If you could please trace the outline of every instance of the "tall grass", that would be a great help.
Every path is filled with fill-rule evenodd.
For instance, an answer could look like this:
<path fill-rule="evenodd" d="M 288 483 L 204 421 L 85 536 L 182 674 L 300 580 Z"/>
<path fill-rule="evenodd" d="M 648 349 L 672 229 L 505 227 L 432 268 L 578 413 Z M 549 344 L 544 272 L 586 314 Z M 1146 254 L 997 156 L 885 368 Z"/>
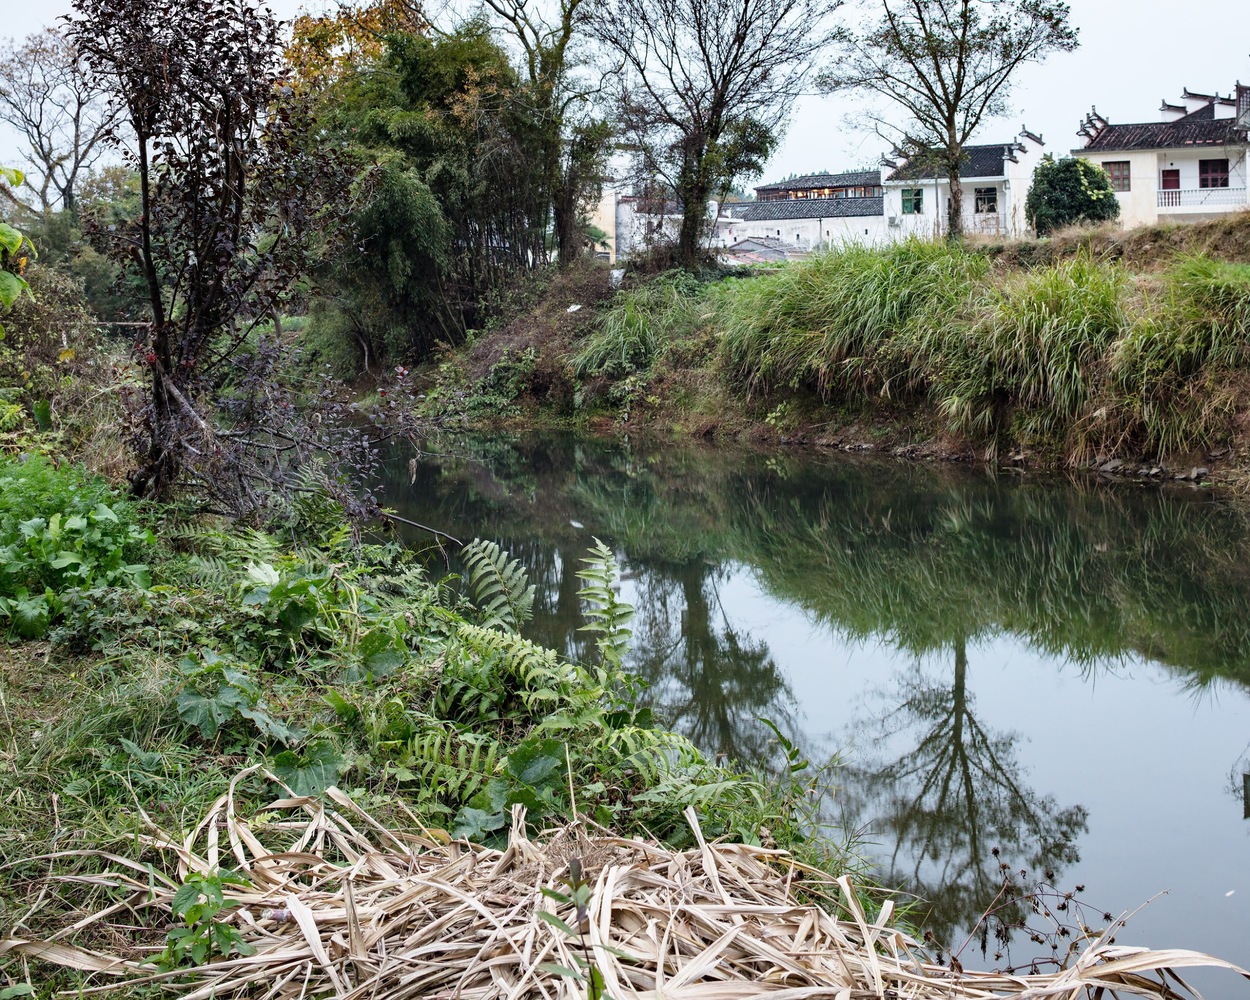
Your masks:
<path fill-rule="evenodd" d="M 1129 448 L 1160 455 L 1213 446 L 1232 434 L 1232 419 L 1250 383 L 1242 374 L 1250 363 L 1250 265 L 1227 263 L 1196 254 L 1179 258 L 1160 277 L 1134 278 L 1122 265 L 1101 261 L 1087 251 L 1037 269 L 991 271 L 986 256 L 944 244 L 912 241 L 880 249 L 849 247 L 755 280 L 725 282 L 708 294 L 721 335 L 720 363 L 731 384 L 773 398 L 797 391 L 813 391 L 830 401 L 889 397 L 927 406 L 940 427 L 997 446 L 1008 443 L 1060 450 L 1072 460 Z"/>
<path fill-rule="evenodd" d="M 1031 440 L 1060 437 L 1088 407 L 1100 377 L 1100 365 L 1108 350 L 1122 337 L 1128 323 L 1122 298 L 1128 279 L 1118 266 L 1098 263 L 1085 253 L 1057 265 L 1010 279 L 985 291 L 971 325 L 941 325 L 938 333 L 925 335 L 917 343 L 917 355 L 932 373 L 933 397 L 952 430 L 997 438 L 1014 421 L 1016 436 Z"/>
<path fill-rule="evenodd" d="M 772 276 L 737 284 L 730 294 L 720 296 L 723 358 L 729 373 L 750 387 L 767 391 L 780 387 L 811 388 L 827 396 L 837 393 L 895 393 L 914 382 L 912 340 L 916 323 L 936 316 L 950 317 L 959 313 L 989 268 L 985 258 L 947 244 L 911 240 L 882 250 L 853 246 L 826 254 Z"/>
<path fill-rule="evenodd" d="M 670 272 L 637 288 L 620 292 L 573 359 L 573 369 L 579 377 L 601 375 L 620 377 L 648 369 L 659 352 L 666 344 L 692 329 L 698 318 L 699 282 L 690 276 L 680 272 Z"/>
<path fill-rule="evenodd" d="M 1133 329 L 1117 344 L 1109 359 L 1110 399 L 1124 437 L 1139 438 L 1149 448 L 1164 454 L 1211 445 L 1226 434 L 1240 395 L 1236 374 L 1250 362 L 1250 267 L 1193 255 L 1179 258 L 1165 274 L 1155 303 L 1141 311 Z"/>

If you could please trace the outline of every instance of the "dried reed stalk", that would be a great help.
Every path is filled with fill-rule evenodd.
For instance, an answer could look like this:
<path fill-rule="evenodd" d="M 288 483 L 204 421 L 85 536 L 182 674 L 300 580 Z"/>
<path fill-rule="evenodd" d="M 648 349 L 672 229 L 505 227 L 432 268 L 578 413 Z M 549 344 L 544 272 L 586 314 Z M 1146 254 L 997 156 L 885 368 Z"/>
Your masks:
<path fill-rule="evenodd" d="M 1111 991 L 1154 997 L 1176 996 L 1176 967 L 1210 965 L 1245 971 L 1195 952 L 1112 947 L 1105 939 L 1094 940 L 1069 968 L 1049 974 L 1013 975 L 954 971 L 921 959 L 914 941 L 890 924 L 891 904 L 870 922 L 846 876 L 835 880 L 844 920 L 801 900 L 795 884 L 810 886 L 829 877 L 800 865 L 781 851 L 704 840 L 693 812 L 688 813 L 698 848 L 675 853 L 651 843 L 589 834 L 578 824 L 554 833 L 542 845 L 527 838 L 521 811 L 515 812 L 510 845 L 503 852 L 438 837 L 386 829 L 337 789 L 317 798 L 292 797 L 275 801 L 249 820 L 236 809 L 236 780 L 193 832 L 179 840 L 153 826 L 147 844 L 176 855 L 178 880 L 153 874 L 151 867 L 116 855 L 98 854 L 109 870 L 82 880 L 131 891 L 126 901 L 85 917 L 43 940 L 0 940 L 0 955 L 32 957 L 92 974 L 80 996 L 148 983 L 196 1000 L 242 995 L 277 1000 L 324 996 L 378 1000 L 551 1000 L 583 997 L 586 985 L 543 966 L 577 967 L 582 944 L 535 916 L 543 908 L 574 924 L 576 915 L 540 892 L 544 887 L 560 890 L 570 857 L 578 857 L 594 891 L 582 930 L 611 997 L 680 1000 L 868 1000 L 1076 998 Z M 257 950 L 253 955 L 212 962 L 193 971 L 155 973 L 143 959 L 162 950 L 173 893 L 190 873 L 212 874 L 224 866 L 246 875 L 251 887 L 229 886 L 227 918 Z M 75 934 L 109 929 L 124 918 L 126 928 L 143 927 L 150 940 L 127 954 L 108 954 L 64 942 Z"/>

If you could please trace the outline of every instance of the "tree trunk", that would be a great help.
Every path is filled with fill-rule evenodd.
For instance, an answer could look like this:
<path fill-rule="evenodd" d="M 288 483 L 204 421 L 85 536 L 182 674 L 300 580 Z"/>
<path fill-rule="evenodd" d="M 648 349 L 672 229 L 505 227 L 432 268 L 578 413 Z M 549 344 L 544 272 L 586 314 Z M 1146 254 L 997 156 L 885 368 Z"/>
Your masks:
<path fill-rule="evenodd" d="M 948 215 L 948 226 L 947 239 L 953 243 L 962 243 L 964 239 L 964 231 L 962 209 L 962 199 L 963 195 L 958 164 L 952 168 L 948 168 L 948 178 L 950 189 L 950 205 Z"/>
<path fill-rule="evenodd" d="M 697 267 L 703 256 L 703 239 L 705 230 L 707 209 L 710 195 L 707 185 L 695 183 L 688 186 L 687 190 L 683 191 L 683 216 L 678 238 L 677 251 L 678 260 L 684 267 Z"/>

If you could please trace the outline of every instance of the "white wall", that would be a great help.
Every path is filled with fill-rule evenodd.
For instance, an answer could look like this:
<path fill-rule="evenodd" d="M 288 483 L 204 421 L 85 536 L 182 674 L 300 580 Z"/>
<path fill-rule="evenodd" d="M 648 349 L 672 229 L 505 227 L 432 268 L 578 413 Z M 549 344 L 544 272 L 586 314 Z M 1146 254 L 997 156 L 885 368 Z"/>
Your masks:
<path fill-rule="evenodd" d="M 1121 207 L 1120 224 L 1126 228 L 1157 223 L 1161 219 L 1205 218 L 1238 211 L 1245 208 L 1244 196 L 1239 204 L 1181 205 L 1160 209 L 1158 202 L 1162 169 L 1176 169 L 1180 171 L 1180 188 L 1182 192 L 1197 190 L 1199 186 L 1199 160 L 1228 158 L 1230 167 L 1229 188 L 1244 190 L 1247 186 L 1246 151 L 1222 147 L 1133 151 L 1077 151 L 1077 155 L 1100 166 L 1107 162 L 1126 161 L 1130 163 L 1130 191 L 1116 193 Z"/>
<path fill-rule="evenodd" d="M 718 242 L 727 247 L 742 239 L 764 237 L 778 238 L 806 249 L 851 243 L 875 245 L 885 241 L 886 233 L 883 216 L 866 217 L 757 220 L 749 222 L 722 218 L 718 224 Z"/>

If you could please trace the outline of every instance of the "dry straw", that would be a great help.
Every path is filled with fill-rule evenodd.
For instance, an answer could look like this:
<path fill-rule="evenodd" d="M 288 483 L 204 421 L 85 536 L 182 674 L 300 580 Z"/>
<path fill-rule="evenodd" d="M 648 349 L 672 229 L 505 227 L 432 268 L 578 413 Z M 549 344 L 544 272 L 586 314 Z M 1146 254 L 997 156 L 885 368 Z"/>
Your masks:
<path fill-rule="evenodd" d="M 779 851 L 704 840 L 693 812 L 688 814 L 698 847 L 678 853 L 644 842 L 589 834 L 580 824 L 555 832 L 542 844 L 527 839 L 519 809 L 506 851 L 452 842 L 430 830 L 417 835 L 386 829 L 336 789 L 319 798 L 293 797 L 276 801 L 249 819 L 236 809 L 235 782 L 194 831 L 180 841 L 154 828 L 147 844 L 177 856 L 177 879 L 166 878 L 134 860 L 100 853 L 106 869 L 88 880 L 130 891 L 127 900 L 84 918 L 43 940 L 0 940 L 0 957 L 22 955 L 90 973 L 83 996 L 150 983 L 194 1000 L 243 996 L 279 1000 L 329 996 L 379 1000 L 499 1000 L 581 998 L 586 986 L 549 968 L 577 968 L 582 944 L 535 915 L 544 908 L 575 924 L 578 917 L 540 890 L 562 890 L 570 859 L 577 856 L 594 891 L 581 928 L 610 997 L 703 1000 L 767 997 L 771 1000 L 918 1000 L 922 998 L 1077 998 L 1108 991 L 1163 998 L 1184 984 L 1170 970 L 1195 964 L 1237 968 L 1195 952 L 1115 947 L 1096 939 L 1064 971 L 1026 976 L 954 971 L 922 960 L 912 940 L 891 925 L 888 902 L 877 920 L 868 920 L 848 879 L 835 880 L 840 919 L 802 900 L 823 877 Z M 252 886 L 227 886 L 228 918 L 256 950 L 252 955 L 216 961 L 195 970 L 156 973 L 142 960 L 162 950 L 174 890 L 191 873 L 211 875 L 225 867 L 246 875 Z M 71 937 L 138 925 L 150 939 L 127 954 L 109 954 L 66 943 Z"/>

